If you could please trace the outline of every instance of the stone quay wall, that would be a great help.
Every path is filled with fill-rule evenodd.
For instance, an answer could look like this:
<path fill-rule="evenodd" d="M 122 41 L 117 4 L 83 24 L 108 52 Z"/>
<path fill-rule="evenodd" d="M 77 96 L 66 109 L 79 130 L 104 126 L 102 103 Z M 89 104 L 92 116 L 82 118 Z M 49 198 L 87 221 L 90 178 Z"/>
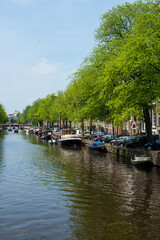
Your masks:
<path fill-rule="evenodd" d="M 131 158 L 135 152 L 140 152 L 140 153 L 145 151 L 149 152 L 150 159 L 154 166 L 160 167 L 160 151 L 156 151 L 152 150 L 151 151 L 145 150 L 141 148 L 133 149 L 125 148 L 127 147 L 112 146 L 109 144 L 105 144 L 108 152 L 115 154 L 118 156 L 120 156 L 131 159 Z M 92 141 L 91 141 L 84 139 L 83 142 L 85 145 L 89 145 Z"/>
<path fill-rule="evenodd" d="M 150 160 L 153 164 L 155 166 L 160 167 L 160 151 L 150 150 L 152 151 L 145 150 L 141 148 L 137 149 L 130 149 L 123 147 L 115 146 L 111 146 L 107 144 L 106 145 L 107 151 L 110 152 L 117 154 L 117 156 L 122 156 L 128 158 L 130 158 L 131 160 L 132 155 L 136 152 L 145 152 L 145 151 L 149 152 Z"/>

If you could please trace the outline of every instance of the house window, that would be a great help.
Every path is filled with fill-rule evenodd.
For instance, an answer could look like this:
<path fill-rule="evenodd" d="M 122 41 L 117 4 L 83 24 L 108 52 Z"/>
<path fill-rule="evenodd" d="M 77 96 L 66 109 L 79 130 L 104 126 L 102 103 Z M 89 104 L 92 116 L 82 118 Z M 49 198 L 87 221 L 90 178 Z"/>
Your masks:
<path fill-rule="evenodd" d="M 156 126 L 156 115 L 154 113 L 154 117 L 153 122 L 154 126 Z"/>

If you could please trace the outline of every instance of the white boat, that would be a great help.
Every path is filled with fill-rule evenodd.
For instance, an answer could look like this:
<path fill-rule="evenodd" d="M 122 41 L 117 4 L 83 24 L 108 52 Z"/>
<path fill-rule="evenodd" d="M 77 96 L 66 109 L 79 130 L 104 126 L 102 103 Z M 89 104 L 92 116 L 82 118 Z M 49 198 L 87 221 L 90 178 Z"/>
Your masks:
<path fill-rule="evenodd" d="M 69 145 L 67 146 L 76 145 L 81 145 L 82 143 L 81 135 L 76 133 L 76 130 L 74 129 L 63 129 L 62 132 L 61 137 L 60 135 L 59 142 L 63 145 Z"/>
<path fill-rule="evenodd" d="M 28 134 L 29 134 L 29 128 L 27 127 L 25 127 L 25 133 Z"/>
<path fill-rule="evenodd" d="M 142 166 L 152 166 L 153 164 L 151 161 L 151 157 L 147 154 L 149 153 L 136 153 L 132 156 L 131 161 L 131 162 L 133 165 Z"/>
<path fill-rule="evenodd" d="M 8 127 L 8 131 L 12 131 L 11 125 Z"/>
<path fill-rule="evenodd" d="M 51 139 L 47 141 L 49 142 L 47 143 L 53 144 L 57 144 L 58 143 L 58 139 L 52 135 L 51 134 Z"/>

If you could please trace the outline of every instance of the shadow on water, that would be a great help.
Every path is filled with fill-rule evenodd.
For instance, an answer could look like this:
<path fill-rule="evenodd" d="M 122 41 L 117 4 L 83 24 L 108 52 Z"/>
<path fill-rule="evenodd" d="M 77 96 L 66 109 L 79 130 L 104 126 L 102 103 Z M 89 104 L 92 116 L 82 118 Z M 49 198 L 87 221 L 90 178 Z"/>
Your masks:
<path fill-rule="evenodd" d="M 6 164 L 4 160 L 4 143 L 3 145 L 5 138 L 5 132 L 3 131 L 4 132 L 0 132 L 0 174 L 4 173 L 3 172 L 4 167 L 5 169 Z"/>
<path fill-rule="evenodd" d="M 50 145 L 40 140 L 37 136 L 23 136 L 23 138 L 32 144 L 43 146 L 30 160 L 30 165 L 34 167 L 33 176 L 33 182 L 44 185 L 48 191 L 56 190 L 60 192 L 61 197 L 59 201 L 63 199 L 64 205 L 69 211 L 69 226 L 71 231 L 71 235 L 68 239 L 88 240 L 93 239 L 131 239 L 140 239 L 144 240 L 149 239 L 159 239 L 159 232 L 158 223 L 160 220 L 159 203 L 160 199 L 160 170 L 154 167 L 148 170 L 140 170 L 131 165 L 129 159 L 125 159 L 109 153 L 96 154 L 88 151 L 87 147 L 73 148 L 63 148 L 59 145 Z"/>

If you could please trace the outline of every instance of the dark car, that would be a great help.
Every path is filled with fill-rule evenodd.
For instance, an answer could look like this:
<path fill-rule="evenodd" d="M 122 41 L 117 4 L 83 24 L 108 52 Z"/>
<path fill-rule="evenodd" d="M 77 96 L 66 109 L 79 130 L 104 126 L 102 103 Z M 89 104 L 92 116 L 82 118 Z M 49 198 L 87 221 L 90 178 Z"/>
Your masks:
<path fill-rule="evenodd" d="M 89 135 L 89 140 L 94 140 L 92 139 L 97 138 L 97 135 L 96 134 L 91 134 L 93 135 Z"/>
<path fill-rule="evenodd" d="M 144 147 L 147 142 L 147 136 L 145 135 L 140 135 L 142 136 L 137 136 L 132 139 L 129 141 L 125 143 L 125 145 L 127 148 L 131 148 Z M 155 134 L 153 137 L 154 142 L 156 139 L 157 141 L 157 137 Z"/>
<path fill-rule="evenodd" d="M 104 134 L 100 133 L 96 133 L 94 134 L 89 136 L 89 140 L 98 141 L 102 140 L 101 139 L 101 136 L 102 138 Z"/>
<path fill-rule="evenodd" d="M 83 136 L 85 139 L 89 139 L 90 135 L 91 135 L 89 131 L 85 131 L 83 134 Z"/>
<path fill-rule="evenodd" d="M 156 140 L 158 141 L 150 142 L 144 145 L 145 148 L 149 150 L 160 150 L 160 139 Z"/>
<path fill-rule="evenodd" d="M 121 136 L 117 137 L 117 138 L 110 141 L 110 143 L 111 145 L 124 146 L 125 142 L 131 138 L 130 136 Z"/>
<path fill-rule="evenodd" d="M 104 135 L 103 138 L 102 136 L 100 140 L 103 142 L 108 143 L 113 140 L 113 135 Z"/>

